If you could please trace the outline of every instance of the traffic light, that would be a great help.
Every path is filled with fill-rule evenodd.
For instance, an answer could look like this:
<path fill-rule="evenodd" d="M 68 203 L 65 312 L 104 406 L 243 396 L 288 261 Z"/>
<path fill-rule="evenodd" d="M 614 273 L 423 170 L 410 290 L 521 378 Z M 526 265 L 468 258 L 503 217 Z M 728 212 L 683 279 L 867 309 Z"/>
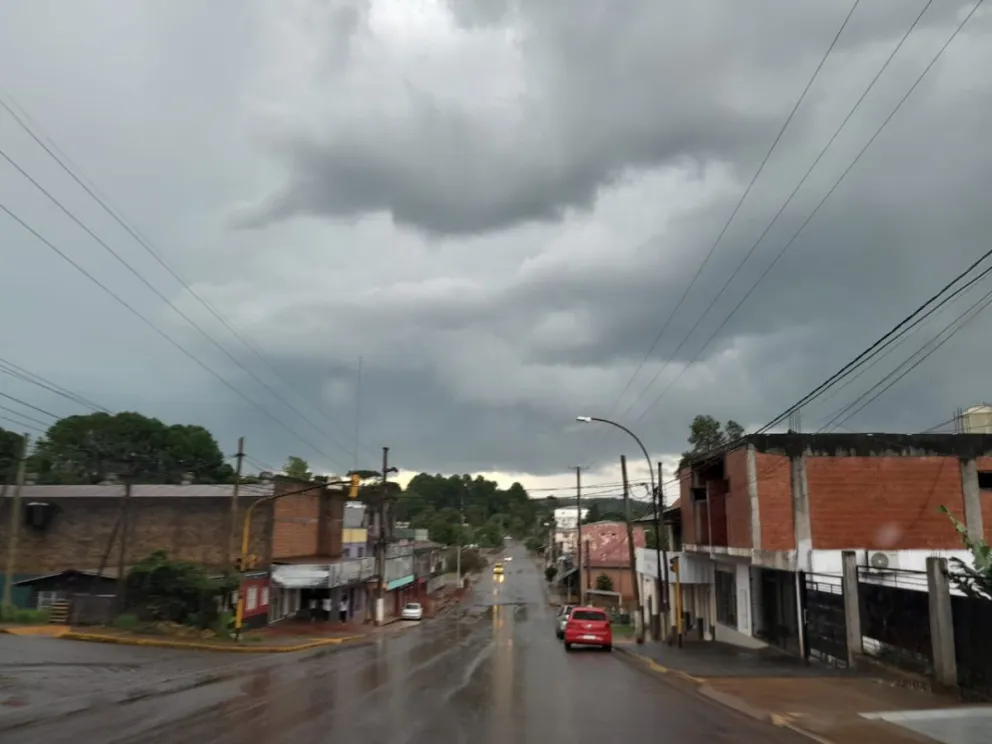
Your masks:
<path fill-rule="evenodd" d="M 358 494 L 360 481 L 360 477 L 358 473 L 352 473 L 350 477 L 351 479 L 350 487 L 349 492 L 349 498 L 353 499 L 357 498 Z"/>
<path fill-rule="evenodd" d="M 679 574 L 679 561 L 678 557 L 672 557 L 669 562 L 670 570 L 675 574 Z"/>

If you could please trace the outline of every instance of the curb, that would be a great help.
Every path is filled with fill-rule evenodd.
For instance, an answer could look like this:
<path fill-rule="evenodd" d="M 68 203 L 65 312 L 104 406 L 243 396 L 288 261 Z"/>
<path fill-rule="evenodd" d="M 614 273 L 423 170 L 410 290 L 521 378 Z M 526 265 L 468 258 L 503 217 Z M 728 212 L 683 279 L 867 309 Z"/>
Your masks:
<path fill-rule="evenodd" d="M 229 647 L 206 643 L 186 642 L 161 639 L 132 638 L 99 634 L 69 632 L 59 636 L 61 639 L 110 644 L 202 651 L 225 653 L 249 653 L 260 654 L 293 653 L 326 646 L 338 646 L 365 638 L 359 635 L 328 639 L 320 639 L 290 646 L 254 645 L 233 645 Z"/>
<path fill-rule="evenodd" d="M 809 731 L 791 722 L 790 717 L 777 714 L 753 706 L 740 698 L 714 689 L 706 684 L 706 679 L 694 676 L 682 671 L 663 666 L 648 657 L 622 645 L 614 644 L 614 650 L 631 659 L 641 662 L 645 669 L 672 680 L 676 679 L 691 686 L 700 695 L 723 706 L 755 720 L 767 723 L 776 727 L 790 730 L 819 744 L 836 744 L 831 740 Z"/>

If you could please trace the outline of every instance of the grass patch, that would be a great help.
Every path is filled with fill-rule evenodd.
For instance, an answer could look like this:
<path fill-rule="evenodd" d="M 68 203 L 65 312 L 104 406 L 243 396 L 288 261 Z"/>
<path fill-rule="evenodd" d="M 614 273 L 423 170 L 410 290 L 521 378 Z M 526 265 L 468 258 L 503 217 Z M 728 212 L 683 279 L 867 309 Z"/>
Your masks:
<path fill-rule="evenodd" d="M 123 613 L 114 618 L 113 627 L 119 630 L 126 631 L 134 631 L 140 627 L 140 621 L 136 615 L 128 613 Z"/>
<path fill-rule="evenodd" d="M 633 625 L 614 624 L 612 625 L 613 635 L 621 637 L 631 637 L 635 635 L 635 629 Z"/>

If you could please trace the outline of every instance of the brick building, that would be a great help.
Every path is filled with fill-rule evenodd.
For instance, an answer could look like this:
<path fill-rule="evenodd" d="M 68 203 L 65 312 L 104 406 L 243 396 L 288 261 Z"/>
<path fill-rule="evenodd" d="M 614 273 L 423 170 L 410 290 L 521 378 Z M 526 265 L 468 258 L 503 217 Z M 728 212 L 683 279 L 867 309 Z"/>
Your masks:
<path fill-rule="evenodd" d="M 700 570 L 713 576 L 712 582 L 691 587 L 684 594 L 685 610 L 691 626 L 701 626 L 709 637 L 750 645 L 771 643 L 793 651 L 797 641 L 797 572 L 840 574 L 841 550 L 856 550 L 863 565 L 880 554 L 889 567 L 922 571 L 927 555 L 968 557 L 947 517 L 937 510 L 942 504 L 977 537 L 992 538 L 992 434 L 769 434 L 749 436 L 740 447 L 717 455 L 697 457 L 680 472 L 681 534 L 687 561 L 698 562 Z"/>
<path fill-rule="evenodd" d="M 190 561 L 217 571 L 229 569 L 240 551 L 245 512 L 251 503 L 260 502 L 253 508 L 248 545 L 253 567 L 265 577 L 271 564 L 317 559 L 330 560 L 341 556 L 345 491 L 280 478 L 268 483 L 241 486 L 234 511 L 233 485 L 133 485 L 127 498 L 124 484 L 56 486 L 25 485 L 21 490 L 21 516 L 15 560 L 15 577 L 21 580 L 73 571 L 116 577 L 122 538 L 125 544 L 124 566 L 130 565 L 161 549 L 174 559 Z M 255 575 L 251 580 L 253 615 L 265 615 L 268 610 L 268 580 Z M 7 545 L 10 538 L 10 498 L 0 512 L 0 544 Z M 264 498 L 286 493 L 281 498 Z"/>
<path fill-rule="evenodd" d="M 614 591 L 620 593 L 623 600 L 631 600 L 634 596 L 633 581 L 627 535 L 625 522 L 605 521 L 582 525 L 583 555 L 583 581 L 588 589 L 596 589 L 598 576 L 606 576 L 610 579 Z M 635 548 L 643 548 L 645 544 L 644 527 L 637 526 L 633 528 Z"/>

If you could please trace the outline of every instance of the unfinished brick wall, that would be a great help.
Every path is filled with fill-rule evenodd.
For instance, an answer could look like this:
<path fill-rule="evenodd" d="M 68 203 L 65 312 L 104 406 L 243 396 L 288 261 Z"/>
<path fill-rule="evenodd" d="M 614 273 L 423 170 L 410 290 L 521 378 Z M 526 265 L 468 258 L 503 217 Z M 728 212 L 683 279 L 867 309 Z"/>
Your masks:
<path fill-rule="evenodd" d="M 927 549 L 960 549 L 960 541 L 947 517 L 937 510 L 943 504 L 963 523 L 964 517 L 960 463 L 957 457 L 935 456 L 879 456 L 875 457 L 807 457 L 806 466 L 813 544 L 814 549 L 864 548 L 874 550 Z"/>
<path fill-rule="evenodd" d="M 128 506 L 127 564 L 133 564 L 156 550 L 165 550 L 170 557 L 218 568 L 228 565 L 227 555 L 230 533 L 230 498 L 214 497 L 166 498 L 158 497 L 132 497 Z M 112 542 L 113 532 L 121 514 L 122 497 L 92 498 L 67 497 L 44 499 L 58 508 L 48 527 L 43 532 L 20 526 L 16 564 L 18 573 L 31 574 L 53 573 L 69 569 L 96 569 L 103 563 L 109 568 L 117 567 L 121 530 Z M 261 508 L 253 515 L 249 549 L 267 566 L 269 559 L 268 535 L 271 522 L 271 512 Z M 0 525 L 0 545 L 7 545 L 9 524 L 5 518 Z M 246 503 L 242 503 L 238 521 L 238 541 Z"/>
<path fill-rule="evenodd" d="M 786 455 L 768 454 L 759 452 L 755 454 L 759 507 L 759 517 L 761 536 L 761 549 L 769 551 L 792 550 L 796 548 L 789 459 Z"/>
<path fill-rule="evenodd" d="M 725 470 L 729 487 L 726 497 L 726 505 L 727 545 L 736 548 L 751 548 L 751 536 L 750 503 L 748 491 L 747 452 L 746 447 L 727 453 L 725 460 Z"/>

